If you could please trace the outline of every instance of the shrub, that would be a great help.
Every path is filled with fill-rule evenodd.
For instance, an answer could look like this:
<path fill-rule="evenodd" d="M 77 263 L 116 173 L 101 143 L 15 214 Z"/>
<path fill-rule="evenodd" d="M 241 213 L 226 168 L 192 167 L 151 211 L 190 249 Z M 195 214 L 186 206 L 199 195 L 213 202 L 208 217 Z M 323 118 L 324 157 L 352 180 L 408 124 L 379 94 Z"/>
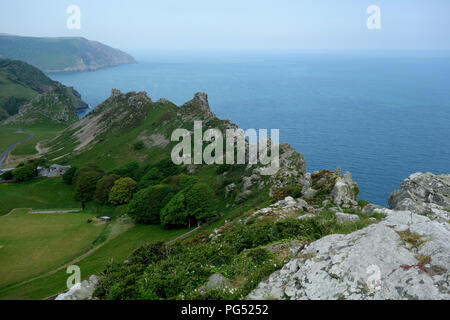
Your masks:
<path fill-rule="evenodd" d="M 13 174 L 11 169 L 10 171 L 6 171 L 1 174 L 0 177 L 1 179 L 6 180 L 12 180 L 13 178 Z"/>
<path fill-rule="evenodd" d="M 301 188 L 298 186 L 287 186 L 282 188 L 281 188 L 274 191 L 272 196 L 271 199 L 271 203 L 275 203 L 286 198 L 286 197 L 290 196 L 294 198 L 300 198 L 302 195 Z"/>
<path fill-rule="evenodd" d="M 95 171 L 84 171 L 77 174 L 75 183 L 74 190 L 75 199 L 83 204 L 93 200 L 95 194 L 97 182 L 103 177 L 99 172 Z"/>
<path fill-rule="evenodd" d="M 71 167 L 63 174 L 62 178 L 65 183 L 71 185 L 75 182 L 75 179 L 78 169 L 77 167 Z"/>
<path fill-rule="evenodd" d="M 27 163 L 29 164 L 24 164 L 24 165 L 13 170 L 12 171 L 12 175 L 14 180 L 21 182 L 29 180 L 37 176 L 37 172 L 36 167 L 34 163 Z"/>
<path fill-rule="evenodd" d="M 160 184 L 164 178 L 163 174 L 156 168 L 151 168 L 142 178 L 140 182 L 139 183 L 138 188 L 139 190 L 143 189 Z"/>
<path fill-rule="evenodd" d="M 134 198 L 131 201 L 127 210 L 127 213 L 133 215 L 134 219 L 139 223 L 146 224 L 160 224 L 160 213 L 161 211 L 171 199 L 173 196 L 172 190 L 169 186 L 163 185 L 157 185 L 142 190 L 135 194 Z"/>
<path fill-rule="evenodd" d="M 98 204 L 106 204 L 108 201 L 110 192 L 115 182 L 121 177 L 115 174 L 111 174 L 104 177 L 98 181 L 95 194 L 94 199 Z"/>
<path fill-rule="evenodd" d="M 116 180 L 109 194 L 109 202 L 114 205 L 118 206 L 119 205 L 126 204 L 130 202 L 136 189 L 137 184 L 133 179 L 126 177 L 128 178 L 121 178 Z"/>
<path fill-rule="evenodd" d="M 143 141 L 139 141 L 135 143 L 134 144 L 134 150 L 139 151 L 143 149 L 144 149 L 145 145 L 144 145 Z"/>
<path fill-rule="evenodd" d="M 139 172 L 139 164 L 135 161 L 134 161 L 118 167 L 114 169 L 109 173 L 111 174 L 115 174 L 119 176 L 124 178 L 127 177 L 134 179 L 136 181 L 140 179 Z"/>

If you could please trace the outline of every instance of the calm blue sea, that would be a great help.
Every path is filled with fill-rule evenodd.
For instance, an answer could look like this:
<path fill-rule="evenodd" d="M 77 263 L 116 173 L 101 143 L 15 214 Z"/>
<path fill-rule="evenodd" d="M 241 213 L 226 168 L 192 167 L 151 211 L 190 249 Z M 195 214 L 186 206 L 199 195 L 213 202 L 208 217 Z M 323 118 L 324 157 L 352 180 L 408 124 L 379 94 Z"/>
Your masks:
<path fill-rule="evenodd" d="M 51 78 L 74 87 L 81 93 L 84 100 L 92 106 L 96 106 L 108 97 L 112 87 L 125 91 L 146 91 L 153 100 L 164 97 L 179 105 L 191 99 L 195 92 L 203 91 L 208 93 L 212 111 L 220 118 L 228 118 L 243 128 L 280 128 L 280 141 L 290 143 L 296 150 L 304 153 L 309 173 L 324 168 L 334 170 L 339 164 L 344 171 L 350 171 L 360 187 L 360 199 L 365 199 L 377 204 L 386 205 L 390 192 L 398 188 L 401 181 L 415 171 L 429 171 L 437 174 L 450 173 L 450 53 L 428 52 L 317 52 L 295 53 L 224 53 L 210 52 L 198 53 L 174 52 L 168 53 L 160 52 L 154 53 L 134 52 L 139 64 L 122 66 L 84 73 L 49 74 Z"/>

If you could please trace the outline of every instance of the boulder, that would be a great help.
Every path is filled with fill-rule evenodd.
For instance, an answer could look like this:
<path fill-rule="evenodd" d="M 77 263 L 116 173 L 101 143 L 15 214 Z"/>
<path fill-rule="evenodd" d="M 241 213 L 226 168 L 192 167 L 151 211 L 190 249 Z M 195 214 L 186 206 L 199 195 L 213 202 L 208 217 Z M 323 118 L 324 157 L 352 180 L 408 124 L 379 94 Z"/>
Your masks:
<path fill-rule="evenodd" d="M 308 200 L 314 198 L 315 194 L 316 195 L 317 192 L 318 191 L 312 188 L 308 188 L 303 194 L 303 197 Z"/>
<path fill-rule="evenodd" d="M 356 189 L 357 191 L 357 183 L 353 182 L 351 174 L 348 172 L 346 172 L 343 177 L 338 177 L 332 190 L 330 195 L 332 200 L 335 204 L 340 205 L 349 203 L 353 203 L 356 199 L 357 194 Z"/>
<path fill-rule="evenodd" d="M 359 216 L 358 215 L 342 213 L 343 212 L 337 212 L 335 213 L 338 223 L 340 223 L 355 222 L 360 220 Z"/>
<path fill-rule="evenodd" d="M 221 289 L 231 288 L 232 286 L 230 281 L 225 277 L 221 274 L 216 273 L 216 274 L 211 275 L 206 283 L 202 285 L 199 289 L 199 291 L 204 292 Z"/>

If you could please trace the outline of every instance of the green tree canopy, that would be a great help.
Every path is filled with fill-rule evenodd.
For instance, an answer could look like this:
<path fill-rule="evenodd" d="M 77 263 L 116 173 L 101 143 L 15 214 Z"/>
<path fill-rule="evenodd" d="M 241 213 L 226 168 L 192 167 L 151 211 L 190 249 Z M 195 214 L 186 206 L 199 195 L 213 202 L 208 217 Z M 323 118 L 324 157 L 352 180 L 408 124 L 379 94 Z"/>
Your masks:
<path fill-rule="evenodd" d="M 75 181 L 75 179 L 78 169 L 77 167 L 71 167 L 63 174 L 62 178 L 65 183 L 70 185 L 74 183 Z"/>
<path fill-rule="evenodd" d="M 186 192 L 186 204 L 187 216 L 189 220 L 192 216 L 200 223 L 206 221 L 215 214 L 214 209 L 214 200 L 215 196 L 214 192 L 211 187 L 204 183 L 198 183 L 189 188 Z"/>
<path fill-rule="evenodd" d="M 109 194 L 109 202 L 114 205 L 120 205 L 125 204 L 130 202 L 136 190 L 137 184 L 132 178 L 127 177 L 125 178 L 121 178 L 116 180 Z"/>
<path fill-rule="evenodd" d="M 14 180 L 21 182 L 29 180 L 37 176 L 36 164 L 32 163 L 27 163 L 29 164 L 24 164 L 24 165 L 17 168 L 12 171 L 12 175 Z"/>
<path fill-rule="evenodd" d="M 93 200 L 95 194 L 97 182 L 102 178 L 102 174 L 97 171 L 85 171 L 77 173 L 74 189 L 74 195 L 76 200 L 85 203 Z"/>
<path fill-rule="evenodd" d="M 184 192 L 181 191 L 175 195 L 161 211 L 160 217 L 162 226 L 166 228 L 179 227 L 185 226 L 189 223 L 186 214 L 186 198 Z"/>
<path fill-rule="evenodd" d="M 115 174 L 111 174 L 104 177 L 98 181 L 94 198 L 95 201 L 100 204 L 104 204 L 108 203 L 109 199 L 109 195 L 112 188 L 117 180 L 121 177 Z"/>
<path fill-rule="evenodd" d="M 160 212 L 171 199 L 173 195 L 172 189 L 166 185 L 157 185 L 142 190 L 138 192 L 130 203 L 128 208 L 127 213 L 131 214 L 138 223 L 147 224 L 160 224 Z"/>

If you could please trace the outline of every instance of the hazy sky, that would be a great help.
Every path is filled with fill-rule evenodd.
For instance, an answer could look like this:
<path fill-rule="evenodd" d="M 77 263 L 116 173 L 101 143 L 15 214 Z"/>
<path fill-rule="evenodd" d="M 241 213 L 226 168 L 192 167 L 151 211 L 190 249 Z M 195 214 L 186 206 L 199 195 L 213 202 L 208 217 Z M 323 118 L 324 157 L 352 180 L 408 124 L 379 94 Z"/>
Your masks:
<path fill-rule="evenodd" d="M 123 49 L 306 49 L 415 49 L 450 50 L 450 0 L 127 0 L 19 0 L 11 1 L 1 0 L 0 5 L 0 33 L 7 33 L 31 36 L 81 36 Z M 81 8 L 81 30 L 69 30 L 65 24 L 69 16 L 66 12 L 67 7 L 73 4 Z M 366 11 L 370 5 L 378 5 L 381 9 L 381 30 L 367 30 L 366 21 L 369 16 Z"/>

